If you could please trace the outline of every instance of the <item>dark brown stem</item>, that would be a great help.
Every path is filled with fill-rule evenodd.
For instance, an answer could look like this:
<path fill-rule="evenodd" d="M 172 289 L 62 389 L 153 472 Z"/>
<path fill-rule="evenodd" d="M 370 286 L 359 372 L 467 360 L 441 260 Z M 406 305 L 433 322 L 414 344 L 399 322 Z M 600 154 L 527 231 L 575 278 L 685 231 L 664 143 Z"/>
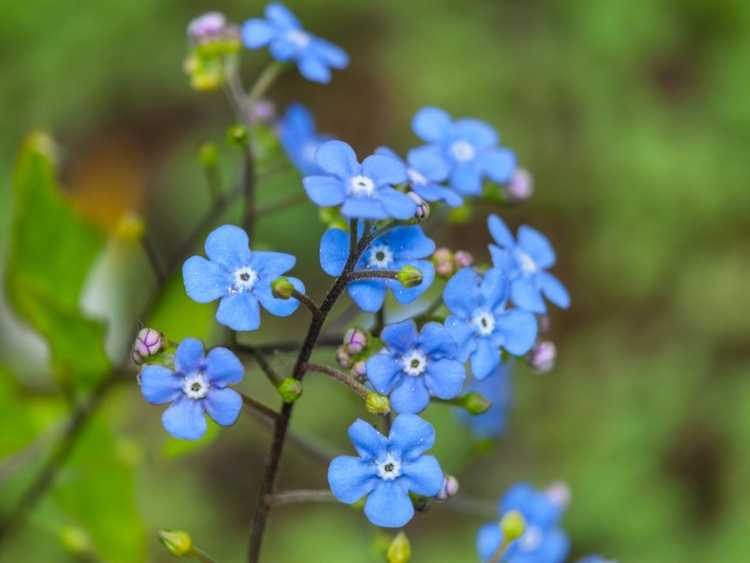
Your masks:
<path fill-rule="evenodd" d="M 387 270 L 362 270 L 360 271 L 355 271 L 350 273 L 347 281 L 351 281 L 373 279 L 398 279 L 399 271 Z"/>
<path fill-rule="evenodd" d="M 313 317 L 320 317 L 321 313 L 320 309 L 316 303 L 310 298 L 306 294 L 302 293 L 295 289 L 292 292 L 292 297 L 296 299 L 306 306 L 311 313 L 312 313 Z"/>
<path fill-rule="evenodd" d="M 272 420 L 278 419 L 279 413 L 261 402 L 253 398 L 248 396 L 243 393 L 240 393 L 244 404 L 252 411 L 258 412 L 263 415 Z"/>
<path fill-rule="evenodd" d="M 258 364 L 261 369 L 268 379 L 271 384 L 275 387 L 281 382 L 282 378 L 272 367 L 265 357 L 263 352 L 257 347 L 245 345 L 240 345 L 235 343 L 233 347 L 235 350 L 245 352 L 251 356 Z"/>
<path fill-rule="evenodd" d="M 311 363 L 307 363 L 303 365 L 306 372 L 315 372 L 327 375 L 346 385 L 364 399 L 366 399 L 370 392 L 366 387 L 352 376 L 334 368 L 327 366 Z"/>
<path fill-rule="evenodd" d="M 267 503 L 273 506 L 280 506 L 292 504 L 307 503 L 315 503 L 338 502 L 329 490 L 291 490 L 277 493 L 266 498 Z"/>
<path fill-rule="evenodd" d="M 155 246 L 155 245 L 146 232 L 140 239 L 141 245 L 154 273 L 158 283 L 163 284 L 165 280 L 163 275 L 165 275 L 162 264 Z"/>

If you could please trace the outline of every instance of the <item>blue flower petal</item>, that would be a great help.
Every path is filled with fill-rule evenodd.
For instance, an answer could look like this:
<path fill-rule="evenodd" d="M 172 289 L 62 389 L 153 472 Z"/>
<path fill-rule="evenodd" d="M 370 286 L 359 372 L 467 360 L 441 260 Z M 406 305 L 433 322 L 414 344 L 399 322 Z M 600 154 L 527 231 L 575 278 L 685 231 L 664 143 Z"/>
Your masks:
<path fill-rule="evenodd" d="M 386 146 L 381 146 L 375 149 L 374 154 L 386 156 L 399 161 L 405 166 L 403 160 L 395 151 L 390 148 Z"/>
<path fill-rule="evenodd" d="M 547 268 L 555 264 L 555 252 L 547 237 L 535 229 L 524 225 L 518 229 L 518 244 L 524 252 L 530 256 L 539 268 Z"/>
<path fill-rule="evenodd" d="M 181 341 L 176 350 L 175 355 L 175 363 L 176 371 L 185 374 L 198 370 L 204 357 L 204 349 L 203 344 L 199 340 L 192 338 L 186 338 Z"/>
<path fill-rule="evenodd" d="M 514 238 L 510 230 L 498 215 L 493 214 L 488 217 L 488 228 L 495 242 L 501 247 L 507 249 L 513 249 L 516 245 Z"/>
<path fill-rule="evenodd" d="M 321 59 L 328 65 L 334 68 L 341 69 L 345 68 L 349 63 L 349 57 L 345 50 L 334 44 L 326 40 L 319 38 L 314 38 L 312 41 L 313 48 Z"/>
<path fill-rule="evenodd" d="M 390 187 L 384 187 L 378 190 L 378 195 L 387 214 L 395 219 L 406 220 L 413 218 L 416 212 L 416 203 L 409 197 L 403 193 Z"/>
<path fill-rule="evenodd" d="M 435 244 L 433 240 L 426 236 L 422 228 L 416 224 L 411 226 L 402 226 L 396 227 L 374 241 L 373 245 L 380 243 L 386 244 L 394 253 L 394 256 L 399 260 L 405 261 L 425 258 L 433 253 L 435 249 Z"/>
<path fill-rule="evenodd" d="M 252 251 L 251 256 L 250 265 L 257 273 L 262 275 L 272 281 L 294 267 L 297 259 L 292 255 L 285 253 L 266 251 Z"/>
<path fill-rule="evenodd" d="M 168 433 L 177 438 L 189 440 L 197 440 L 205 433 L 207 425 L 205 419 L 203 406 L 201 402 L 182 396 L 175 401 L 162 415 L 162 422 L 164 427 Z"/>
<path fill-rule="evenodd" d="M 512 309 L 501 315 L 496 318 L 496 332 L 503 334 L 504 338 L 503 346 L 512 354 L 518 356 L 525 354 L 530 350 L 536 340 L 538 329 L 537 322 L 535 316 L 529 312 L 516 309 Z"/>
<path fill-rule="evenodd" d="M 289 40 L 284 34 L 280 35 L 276 35 L 269 45 L 269 50 L 273 58 L 279 61 L 284 62 L 292 60 L 297 57 L 299 50 L 298 46 Z"/>
<path fill-rule="evenodd" d="M 444 474 L 437 459 L 433 456 L 422 456 L 416 460 L 402 464 L 402 476 L 408 483 L 408 487 L 411 492 L 428 497 L 433 497 L 439 493 L 442 487 L 444 479 Z"/>
<path fill-rule="evenodd" d="M 487 338 L 478 338 L 476 344 L 476 349 L 471 355 L 471 364 L 472 372 L 477 379 L 481 380 L 491 374 L 500 362 L 500 350 Z"/>
<path fill-rule="evenodd" d="M 354 503 L 371 492 L 378 482 L 375 466 L 358 458 L 349 456 L 339 456 L 332 460 L 328 469 L 328 480 L 332 493 L 339 501 L 349 504 Z"/>
<path fill-rule="evenodd" d="M 450 166 L 446 161 L 438 147 L 433 145 L 427 145 L 410 150 L 407 154 L 407 161 L 410 167 L 416 170 L 426 178 L 434 182 L 441 182 L 447 179 L 450 171 Z"/>
<path fill-rule="evenodd" d="M 484 149 L 498 144 L 499 140 L 496 131 L 486 123 L 476 119 L 470 118 L 464 118 L 456 121 L 453 127 L 453 133 L 456 137 L 466 140 L 477 149 Z"/>
<path fill-rule="evenodd" d="M 453 275 L 446 285 L 443 293 L 443 297 L 445 304 L 450 311 L 464 318 L 470 318 L 474 311 L 479 306 L 478 284 L 479 278 L 475 271 L 470 268 L 463 268 Z"/>
<path fill-rule="evenodd" d="M 234 225 L 223 225 L 210 233 L 207 238 L 205 244 L 205 248 L 206 254 L 210 260 L 221 265 L 230 270 L 234 270 L 241 267 L 248 265 L 250 261 L 249 239 L 247 233 L 242 229 Z"/>
<path fill-rule="evenodd" d="M 430 397 L 422 377 L 416 377 L 404 376 L 395 387 L 390 395 L 391 408 L 398 413 L 406 413 L 415 414 L 421 412 L 429 405 Z"/>
<path fill-rule="evenodd" d="M 291 315 L 297 310 L 300 304 L 298 300 L 294 298 L 284 299 L 278 298 L 273 295 L 270 280 L 269 283 L 262 284 L 257 286 L 255 294 L 260 302 L 264 309 L 275 316 L 284 317 Z M 294 288 L 301 293 L 305 294 L 305 287 L 302 281 L 297 278 L 289 276 L 287 278 Z"/>
<path fill-rule="evenodd" d="M 396 280 L 387 280 L 387 284 L 391 289 L 394 296 L 397 301 L 402 304 L 407 304 L 413 302 L 429 288 L 433 282 L 435 274 L 434 267 L 430 261 L 424 260 L 417 260 L 409 263 L 421 271 L 422 277 L 422 281 L 416 286 L 408 288 L 404 286 Z"/>
<path fill-rule="evenodd" d="M 565 309 L 570 306 L 570 297 L 568 291 L 560 281 L 555 277 L 547 272 L 540 272 L 538 275 L 542 291 L 547 299 L 559 307 Z"/>
<path fill-rule="evenodd" d="M 416 324 L 413 320 L 407 320 L 387 325 L 383 330 L 381 334 L 381 338 L 387 345 L 389 349 L 400 354 L 404 354 L 414 347 L 417 341 L 419 335 Z"/>
<path fill-rule="evenodd" d="M 394 386 L 399 380 L 402 373 L 401 367 L 390 354 L 380 353 L 372 356 L 368 359 L 366 366 L 366 375 L 368 380 L 376 391 L 383 394 L 389 394 Z"/>
<path fill-rule="evenodd" d="M 436 360 L 446 358 L 453 358 L 457 350 L 457 345 L 445 327 L 439 323 L 435 322 L 428 322 L 422 328 L 418 340 L 418 347 L 429 356 L 431 360 Z"/>
<path fill-rule="evenodd" d="M 354 302 L 364 311 L 372 313 L 377 312 L 382 306 L 385 298 L 386 290 L 385 283 L 380 280 L 364 280 L 350 283 L 347 287 L 347 291 Z"/>
<path fill-rule="evenodd" d="M 343 215 L 349 218 L 355 218 L 379 220 L 389 218 L 389 215 L 380 200 L 368 197 L 347 197 L 340 210 Z"/>
<path fill-rule="evenodd" d="M 495 182 L 505 183 L 511 180 L 516 167 L 516 161 L 515 154 L 511 151 L 507 149 L 495 149 L 483 153 L 479 155 L 480 164 L 484 173 Z"/>
<path fill-rule="evenodd" d="M 566 560 L 570 547 L 570 541 L 566 534 L 560 530 L 556 529 L 555 530 L 547 531 L 544 536 L 539 555 L 540 560 L 551 563 L 562 563 Z"/>
<path fill-rule="evenodd" d="M 424 199 L 429 202 L 439 201 L 441 200 L 452 207 L 460 206 L 463 202 L 463 197 L 451 190 L 435 184 L 426 184 L 428 185 L 416 186 L 412 186 L 413 191 L 414 191 Z"/>
<path fill-rule="evenodd" d="M 255 49 L 260 48 L 268 44 L 276 34 L 274 27 L 264 20 L 260 19 L 250 19 L 243 24 L 241 33 L 243 42 L 245 46 L 251 49 Z"/>
<path fill-rule="evenodd" d="M 418 111 L 412 121 L 412 128 L 415 134 L 427 142 L 436 142 L 442 140 L 449 132 L 452 126 L 452 121 L 450 115 L 446 112 L 440 109 L 432 107 L 425 107 Z"/>
<path fill-rule="evenodd" d="M 242 364 L 235 354 L 228 349 L 223 347 L 218 347 L 209 351 L 206 357 L 206 375 L 209 382 L 213 387 L 222 388 L 228 385 L 235 384 L 242 380 L 244 373 L 244 369 Z"/>
<path fill-rule="evenodd" d="M 308 176 L 303 179 L 304 188 L 309 198 L 317 205 L 324 207 L 329 207 L 341 204 L 344 200 L 346 194 L 345 189 L 340 179 L 330 176 Z"/>
<path fill-rule="evenodd" d="M 278 2 L 273 2 L 268 5 L 265 10 L 266 17 L 279 28 L 284 29 L 299 29 L 302 27 L 299 21 L 293 13 L 282 4 Z"/>
<path fill-rule="evenodd" d="M 235 423 L 240 413 L 243 402 L 241 397 L 235 390 L 228 388 L 211 390 L 204 400 L 204 406 L 207 413 L 214 421 L 223 426 L 229 426 Z"/>
<path fill-rule="evenodd" d="M 466 376 L 463 364 L 458 361 L 449 359 L 429 361 L 425 375 L 425 383 L 431 395 L 443 399 L 451 399 L 456 397 L 461 393 Z"/>
<path fill-rule="evenodd" d="M 484 274 L 480 287 L 480 292 L 485 304 L 492 308 L 496 307 L 506 301 L 508 293 L 508 280 L 506 274 L 502 269 L 496 268 L 492 268 Z"/>
<path fill-rule="evenodd" d="M 361 419 L 358 419 L 348 427 L 348 435 L 356 450 L 359 456 L 366 460 L 373 460 L 382 457 L 386 452 L 388 445 L 387 439 L 370 424 Z"/>
<path fill-rule="evenodd" d="M 316 159 L 318 164 L 323 170 L 340 178 L 346 180 L 359 173 L 360 168 L 354 151 L 351 146 L 344 142 L 337 140 L 332 140 L 324 143 L 320 146 L 316 154 Z"/>
<path fill-rule="evenodd" d="M 468 162 L 457 165 L 453 170 L 450 177 L 450 183 L 456 190 L 465 195 L 479 195 L 482 190 L 481 171 L 477 162 Z"/>
<path fill-rule="evenodd" d="M 210 261 L 200 256 L 194 256 L 185 261 L 182 268 L 184 288 L 187 294 L 191 299 L 199 303 L 208 303 L 222 297 L 227 291 L 231 284 L 228 272 L 218 264 Z"/>
<path fill-rule="evenodd" d="M 298 62 L 298 68 L 303 77 L 311 81 L 325 84 L 331 81 L 331 71 L 321 60 L 317 55 L 312 53 L 302 56 Z"/>
<path fill-rule="evenodd" d="M 513 257 L 510 251 L 492 244 L 488 245 L 492 259 L 493 266 L 502 270 L 506 273 L 506 276 L 510 278 L 516 275 L 519 270 L 517 262 Z"/>
<path fill-rule="evenodd" d="M 394 419 L 390 433 L 389 440 L 391 447 L 400 452 L 403 460 L 412 461 L 416 459 L 422 454 L 433 447 L 435 440 L 435 431 L 433 425 L 416 415 L 412 414 L 401 414 Z"/>
<path fill-rule="evenodd" d="M 410 521 L 414 514 L 414 509 L 410 498 L 397 481 L 386 481 L 380 480 L 369 495 L 365 505 L 364 512 L 370 522 L 380 527 L 397 528 L 404 526 Z"/>
<path fill-rule="evenodd" d="M 216 315 L 216 319 L 219 323 L 237 331 L 252 331 L 257 329 L 260 324 L 260 314 L 258 301 L 256 297 L 249 293 L 241 292 L 223 297 L 220 302 Z"/>
<path fill-rule="evenodd" d="M 469 321 L 465 320 L 451 314 L 445 321 L 445 326 L 451 336 L 458 346 L 456 357 L 459 361 L 466 361 L 473 350 L 472 343 L 472 337 L 475 333 L 474 325 Z"/>
<path fill-rule="evenodd" d="M 501 529 L 497 522 L 484 524 L 478 531 L 476 547 L 479 554 L 483 561 L 487 562 L 491 561 L 493 557 L 501 545 L 503 536 Z"/>
<path fill-rule="evenodd" d="M 504 494 L 498 504 L 498 513 L 501 514 L 514 510 L 525 512 L 524 507 L 528 506 L 533 503 L 537 493 L 529 483 L 525 482 L 519 482 L 510 487 Z"/>
<path fill-rule="evenodd" d="M 321 238 L 320 249 L 320 264 L 325 273 L 331 276 L 338 276 L 342 273 L 348 258 L 350 241 L 350 237 L 348 232 L 337 228 L 333 228 L 326 231 Z"/>
<path fill-rule="evenodd" d="M 180 396 L 182 389 L 183 379 L 165 367 L 153 365 L 147 365 L 142 370 L 140 376 L 140 388 L 145 399 L 152 404 L 161 404 L 173 401 Z"/>
<path fill-rule="evenodd" d="M 406 169 L 403 163 L 400 159 L 390 157 L 383 154 L 376 154 L 366 157 L 362 164 L 363 174 L 373 180 L 376 186 L 393 185 L 405 182 L 407 178 L 406 173 Z"/>
<path fill-rule="evenodd" d="M 533 278 L 516 278 L 511 284 L 511 299 L 516 306 L 522 309 L 535 313 L 542 314 L 546 312 L 546 308 L 539 289 L 534 282 Z"/>

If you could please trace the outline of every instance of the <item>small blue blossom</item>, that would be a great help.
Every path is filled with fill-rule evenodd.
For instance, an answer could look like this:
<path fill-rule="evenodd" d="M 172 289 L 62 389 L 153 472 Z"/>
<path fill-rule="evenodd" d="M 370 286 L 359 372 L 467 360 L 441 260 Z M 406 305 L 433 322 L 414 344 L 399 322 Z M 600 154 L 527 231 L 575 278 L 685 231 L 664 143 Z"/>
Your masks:
<path fill-rule="evenodd" d="M 459 417 L 471 430 L 475 434 L 481 438 L 495 438 L 501 435 L 505 429 L 505 420 L 511 401 L 511 368 L 505 363 L 500 363 L 490 375 L 481 380 L 474 379 L 466 386 L 465 393 L 478 392 L 492 404 L 486 412 L 479 415 L 471 415 L 463 409 L 456 409 Z"/>
<path fill-rule="evenodd" d="M 480 120 L 465 118 L 454 121 L 448 113 L 440 109 L 432 107 L 425 107 L 416 114 L 412 122 L 413 132 L 429 144 L 419 149 L 423 152 L 422 158 L 430 157 L 443 160 L 448 171 L 451 186 L 463 195 L 479 195 L 482 190 L 482 180 L 487 177 L 496 182 L 504 183 L 510 181 L 516 166 L 516 160 L 513 152 L 499 145 L 499 137 L 493 128 Z"/>
<path fill-rule="evenodd" d="M 175 354 L 175 371 L 162 366 L 150 365 L 143 367 L 140 376 L 140 388 L 145 399 L 152 404 L 172 403 L 162 416 L 163 425 L 167 432 L 177 438 L 195 440 L 201 437 L 206 431 L 205 413 L 220 425 L 230 426 L 237 420 L 242 406 L 242 397 L 227 386 L 241 382 L 244 370 L 238 358 L 227 348 L 214 348 L 205 356 L 202 342 L 188 337 L 180 343 Z"/>
<path fill-rule="evenodd" d="M 290 315 L 299 307 L 297 299 L 280 299 L 273 296 L 271 286 L 272 282 L 292 268 L 296 261 L 294 256 L 283 253 L 263 251 L 250 251 L 249 239 L 244 229 L 231 225 L 224 225 L 211 232 L 206 240 L 205 249 L 208 259 L 198 256 L 191 257 L 183 264 L 183 281 L 188 296 L 201 304 L 220 299 L 216 315 L 217 322 L 237 331 L 255 331 L 260 325 L 260 304 L 271 314 L 282 317 Z M 304 292 L 304 284 L 296 278 L 288 277 L 289 281 L 299 292 Z"/>
<path fill-rule="evenodd" d="M 548 239 L 535 229 L 524 225 L 519 228 L 516 240 L 504 222 L 497 215 L 490 215 L 488 219 L 488 227 L 496 245 L 489 246 L 494 266 L 505 270 L 511 283 L 510 294 L 511 300 L 517 306 L 530 312 L 542 314 L 547 311 L 542 295 L 559 307 L 566 308 L 570 306 L 570 298 L 566 289 L 559 280 L 546 270 L 554 265 L 556 258 L 554 250 Z"/>
<path fill-rule="evenodd" d="M 446 285 L 443 296 L 445 304 L 452 314 L 447 319 L 445 325 L 459 346 L 459 359 L 464 361 L 470 358 L 472 370 L 475 377 L 480 380 L 488 376 L 498 365 L 501 359 L 500 352 L 501 348 L 516 356 L 523 355 L 531 349 L 537 334 L 537 322 L 532 314 L 523 310 L 506 308 L 508 292 L 508 281 L 504 272 L 497 268 L 492 268 L 483 276 L 470 268 L 464 268 L 455 274 Z"/>
<path fill-rule="evenodd" d="M 380 337 L 387 346 L 367 360 L 366 376 L 377 392 L 390 395 L 391 406 L 399 413 L 419 413 L 427 407 L 432 395 L 441 399 L 452 399 L 460 394 L 465 377 L 464 365 L 454 359 L 457 351 L 455 343 L 445 328 L 439 323 L 431 322 L 424 325 L 420 334 L 414 321 L 409 320 L 386 326 Z"/>
<path fill-rule="evenodd" d="M 394 419 L 390 434 L 387 438 L 365 421 L 358 419 L 349 428 L 348 433 L 359 457 L 339 456 L 332 460 L 328 470 L 328 480 L 333 495 L 342 502 L 352 504 L 367 496 L 364 511 L 370 522 L 380 527 L 398 528 L 408 524 L 415 512 L 408 492 L 430 497 L 437 495 L 440 491 L 444 480 L 444 474 L 436 458 L 423 453 L 433 447 L 436 432 L 431 424 L 412 414 L 401 414 Z"/>
<path fill-rule="evenodd" d="M 422 282 L 414 287 L 406 288 L 398 280 L 388 279 L 371 279 L 354 281 L 348 284 L 347 291 L 354 302 L 364 311 L 374 313 L 382 307 L 386 294 L 386 289 L 390 289 L 397 301 L 402 304 L 411 303 L 429 288 L 434 279 L 435 272 L 431 261 L 423 260 L 435 251 L 435 243 L 425 235 L 421 227 L 415 225 L 395 227 L 373 240 L 356 265 L 356 270 L 399 270 L 406 265 L 412 265 L 422 272 Z M 349 254 L 350 237 L 348 232 L 337 228 L 332 228 L 325 232 L 321 240 L 320 251 L 320 261 L 322 269 L 331 276 L 337 276 L 342 273 Z"/>
<path fill-rule="evenodd" d="M 316 132 L 314 119 L 310 111 L 303 104 L 296 103 L 289 106 L 279 125 L 279 134 L 282 145 L 289 158 L 297 169 L 304 175 L 321 174 L 322 170 L 318 167 L 315 157 L 318 147 L 328 139 Z"/>
<path fill-rule="evenodd" d="M 554 499 L 543 492 L 534 490 L 528 483 L 519 483 L 509 489 L 499 503 L 497 514 L 501 517 L 511 511 L 518 511 L 523 517 L 526 523 L 525 533 L 510 544 L 502 560 L 511 563 L 563 563 L 569 550 L 569 540 L 563 531 L 558 527 L 563 508 L 552 500 Z M 491 561 L 502 543 L 502 532 L 497 522 L 486 524 L 480 528 L 477 538 L 477 549 L 482 561 Z"/>
<path fill-rule="evenodd" d="M 447 179 L 449 170 L 445 160 L 435 155 L 433 151 L 423 148 L 413 149 L 409 151 L 405 162 L 392 150 L 386 147 L 380 147 L 374 153 L 382 154 L 399 160 L 406 168 L 408 184 L 412 190 L 428 202 L 443 201 L 453 208 L 463 203 L 463 196 L 440 184 Z"/>
<path fill-rule="evenodd" d="M 268 46 L 273 59 L 283 62 L 292 61 L 296 63 L 301 74 L 309 80 L 322 83 L 330 82 L 331 68 L 342 69 L 348 65 L 349 59 L 347 53 L 339 47 L 304 30 L 300 22 L 288 9 L 277 1 L 268 5 L 265 10 L 266 19 L 251 18 L 242 26 L 242 38 L 246 46 L 252 50 Z"/>
<path fill-rule="evenodd" d="M 341 206 L 341 213 L 348 218 L 377 219 L 395 218 L 404 220 L 412 218 L 416 211 L 416 205 L 413 200 L 392 186 L 407 181 L 406 168 L 398 159 L 379 154 L 369 156 L 360 164 L 353 149 L 348 144 L 334 139 L 323 144 L 317 149 L 316 162 L 326 175 L 315 175 L 304 178 L 304 186 L 308 196 L 314 203 L 322 207 Z"/>

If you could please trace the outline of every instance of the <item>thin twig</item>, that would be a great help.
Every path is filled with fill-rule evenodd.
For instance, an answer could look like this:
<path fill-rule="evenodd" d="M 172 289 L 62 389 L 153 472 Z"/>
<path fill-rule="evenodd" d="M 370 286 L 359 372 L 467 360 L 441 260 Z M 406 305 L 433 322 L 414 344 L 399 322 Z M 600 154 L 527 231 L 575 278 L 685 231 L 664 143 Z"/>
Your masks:
<path fill-rule="evenodd" d="M 252 108 L 253 105 L 257 103 L 285 67 L 285 63 L 278 61 L 274 61 L 267 66 L 262 72 L 254 84 L 247 96 L 248 105 Z"/>
<path fill-rule="evenodd" d="M 257 347 L 246 345 L 234 344 L 233 348 L 238 351 L 244 352 L 250 355 L 257 363 L 270 382 L 275 387 L 277 387 L 283 378 L 278 374 L 266 359 L 263 352 Z"/>
<path fill-rule="evenodd" d="M 161 284 L 165 282 L 164 277 L 165 273 L 156 249 L 155 246 L 148 233 L 144 233 L 140 238 L 141 245 L 147 258 L 158 283 Z"/>
<path fill-rule="evenodd" d="M 291 490 L 289 491 L 282 491 L 266 497 L 266 502 L 272 506 L 280 506 L 292 504 L 309 503 L 334 503 L 338 502 L 329 490 Z"/>
<path fill-rule="evenodd" d="M 313 317 L 320 317 L 321 313 L 319 306 L 309 297 L 305 294 L 293 288 L 292 293 L 292 297 L 296 299 L 302 303 L 312 313 Z"/>
<path fill-rule="evenodd" d="M 240 393 L 244 404 L 251 410 L 262 414 L 271 420 L 275 420 L 279 417 L 279 413 L 261 402 L 243 393 Z"/>
<path fill-rule="evenodd" d="M 367 399 L 370 392 L 366 387 L 350 375 L 331 367 L 312 363 L 304 363 L 304 370 L 307 372 L 314 372 L 327 375 L 346 385 L 364 399 Z"/>
<path fill-rule="evenodd" d="M 374 279 L 398 279 L 399 271 L 389 270 L 361 270 L 352 272 L 349 275 L 347 281 L 351 282 L 352 281 Z"/>

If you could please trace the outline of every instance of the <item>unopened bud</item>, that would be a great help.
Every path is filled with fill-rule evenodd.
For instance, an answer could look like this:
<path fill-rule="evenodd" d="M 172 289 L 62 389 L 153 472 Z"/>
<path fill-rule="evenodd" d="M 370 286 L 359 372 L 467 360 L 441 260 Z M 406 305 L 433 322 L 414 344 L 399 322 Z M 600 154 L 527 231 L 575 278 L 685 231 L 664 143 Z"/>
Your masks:
<path fill-rule="evenodd" d="M 470 414 L 477 415 L 485 413 L 491 406 L 491 402 L 478 392 L 469 392 L 458 399 L 458 404 Z"/>
<path fill-rule="evenodd" d="M 534 345 L 528 356 L 529 363 L 533 369 L 539 373 L 546 373 L 550 371 L 555 367 L 556 359 L 556 347 L 554 343 L 550 341 L 541 341 Z"/>
<path fill-rule="evenodd" d="M 90 537 L 85 530 L 76 526 L 64 526 L 60 531 L 60 540 L 64 548 L 71 553 L 77 556 L 85 556 L 93 552 L 93 544 Z"/>
<path fill-rule="evenodd" d="M 454 257 L 455 266 L 459 269 L 471 266 L 474 262 L 474 259 L 471 253 L 466 251 L 460 250 L 455 252 Z"/>
<path fill-rule="evenodd" d="M 416 206 L 414 217 L 417 222 L 421 222 L 425 220 L 429 217 L 430 213 L 430 207 L 428 203 L 420 196 L 416 192 L 410 191 L 405 194 L 415 202 Z"/>
<path fill-rule="evenodd" d="M 459 490 L 459 482 L 454 476 L 446 474 L 444 478 L 442 487 L 436 498 L 443 501 L 455 496 Z"/>
<path fill-rule="evenodd" d="M 243 148 L 247 146 L 249 135 L 247 128 L 241 125 L 234 125 L 229 127 L 227 131 L 227 137 L 229 142 Z"/>
<path fill-rule="evenodd" d="M 223 13 L 213 11 L 205 13 L 192 20 L 188 26 L 187 32 L 190 39 L 197 42 L 213 39 L 219 37 L 225 30 L 227 22 Z"/>
<path fill-rule="evenodd" d="M 270 100 L 262 99 L 253 104 L 250 111 L 250 119 L 252 123 L 271 123 L 274 119 L 276 115 L 276 108 L 274 103 Z"/>
<path fill-rule="evenodd" d="M 352 371 L 354 375 L 361 379 L 365 377 L 366 371 L 366 362 L 363 360 L 356 362 L 352 367 Z"/>
<path fill-rule="evenodd" d="M 198 158 L 202 166 L 206 168 L 213 168 L 217 166 L 218 162 L 218 156 L 219 154 L 218 149 L 214 143 L 206 142 L 201 145 L 198 154 Z"/>
<path fill-rule="evenodd" d="M 117 222 L 115 229 L 115 233 L 117 237 L 123 240 L 138 240 L 142 238 L 145 231 L 145 225 L 142 219 L 138 214 L 131 212 L 127 212 L 121 216 Z"/>
<path fill-rule="evenodd" d="M 284 378 L 278 385 L 277 389 L 284 403 L 292 403 L 298 399 L 302 394 L 303 390 L 302 383 L 298 380 L 291 377 Z"/>
<path fill-rule="evenodd" d="M 353 364 L 353 361 L 346 346 L 342 345 L 337 348 L 336 353 L 336 360 L 339 366 L 345 369 L 351 368 Z"/>
<path fill-rule="evenodd" d="M 506 195 L 510 201 L 517 202 L 528 200 L 533 194 L 534 188 L 532 175 L 525 169 L 521 168 L 517 168 L 514 173 L 510 182 L 505 188 Z"/>
<path fill-rule="evenodd" d="M 366 409 L 373 414 L 385 415 L 391 412 L 390 402 L 387 396 L 381 395 L 375 392 L 371 392 L 367 394 L 366 403 Z"/>
<path fill-rule="evenodd" d="M 134 342 L 131 354 L 131 358 L 136 365 L 141 365 L 150 357 L 152 357 L 159 353 L 164 347 L 164 337 L 162 333 L 154 329 L 148 328 L 143 328 L 138 333 Z"/>
<path fill-rule="evenodd" d="M 353 354 L 359 354 L 367 347 L 368 341 L 367 333 L 358 328 L 349 328 L 344 336 L 343 342 L 349 352 Z"/>
<path fill-rule="evenodd" d="M 452 276 L 455 270 L 453 253 L 447 248 L 442 248 L 436 249 L 432 259 L 435 270 L 439 277 L 446 278 L 446 279 Z"/>
<path fill-rule="evenodd" d="M 397 534 L 391 543 L 386 554 L 388 563 L 408 563 L 411 559 L 411 549 L 410 542 L 406 534 L 402 531 Z"/>
<path fill-rule="evenodd" d="M 569 504 L 571 499 L 571 492 L 569 486 L 564 482 L 558 481 L 553 483 L 544 490 L 545 494 L 550 501 L 552 503 L 562 509 L 566 508 Z"/>
<path fill-rule="evenodd" d="M 519 511 L 510 511 L 501 517 L 500 526 L 503 536 L 503 542 L 509 542 L 514 541 L 523 535 L 526 527 L 525 519 Z"/>
<path fill-rule="evenodd" d="M 158 532 L 159 539 L 170 554 L 176 557 L 182 557 L 191 553 L 193 549 L 192 539 L 188 533 L 184 531 L 175 530 L 175 531 L 163 530 Z"/>
<path fill-rule="evenodd" d="M 398 280 L 404 287 L 409 288 L 418 286 L 422 281 L 423 277 L 421 271 L 417 268 L 411 265 L 404 265 L 396 276 Z"/>
<path fill-rule="evenodd" d="M 281 299 L 287 299 L 291 298 L 293 293 L 295 289 L 294 287 L 287 277 L 280 277 L 272 282 L 272 293 L 274 297 Z"/>

